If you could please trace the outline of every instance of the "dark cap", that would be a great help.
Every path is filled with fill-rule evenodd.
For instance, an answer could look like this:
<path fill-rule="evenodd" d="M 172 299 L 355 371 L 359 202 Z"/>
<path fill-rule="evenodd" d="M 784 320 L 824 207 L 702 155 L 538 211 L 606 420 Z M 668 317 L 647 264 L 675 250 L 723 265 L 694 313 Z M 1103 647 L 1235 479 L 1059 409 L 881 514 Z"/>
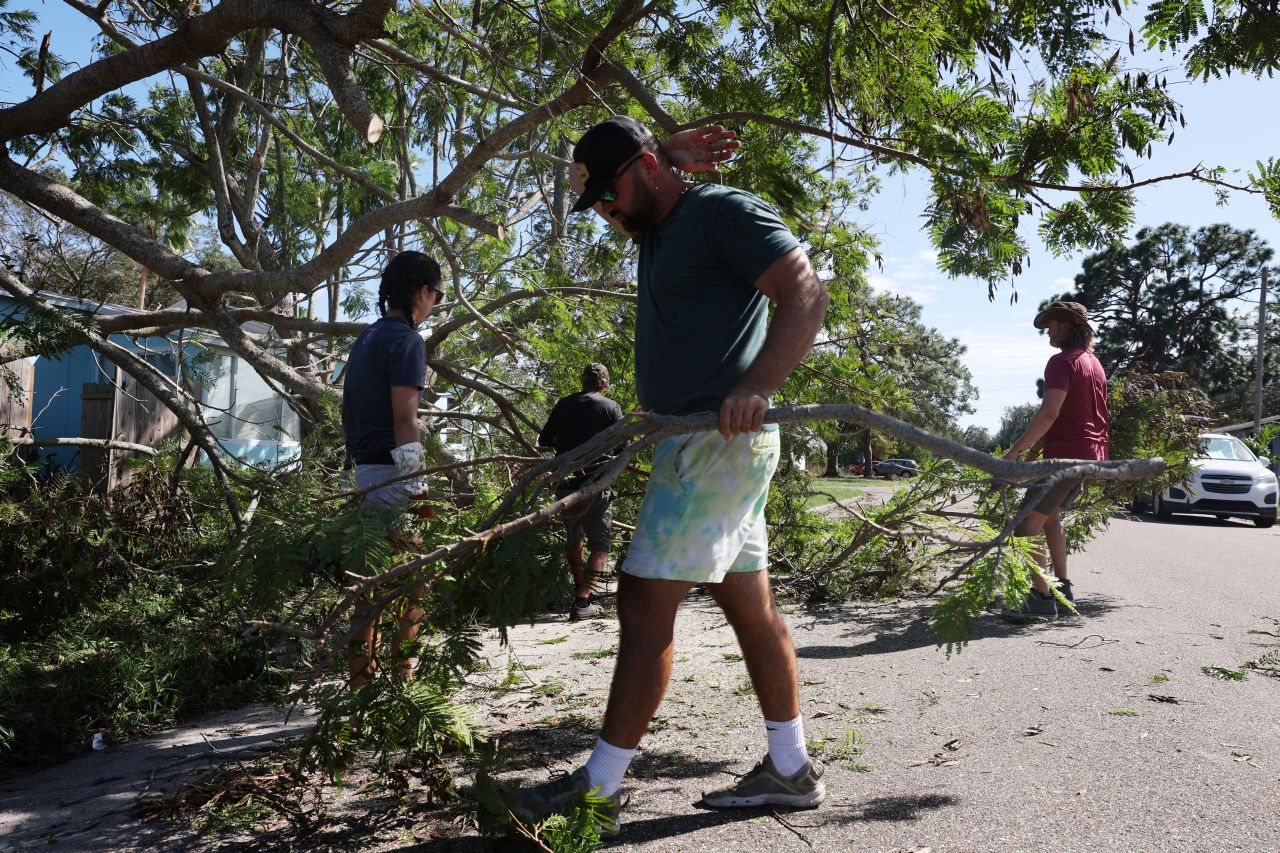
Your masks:
<path fill-rule="evenodd" d="M 619 168 L 655 138 L 642 123 L 625 116 L 614 116 L 589 128 L 574 148 L 573 160 L 584 183 L 584 189 L 572 211 L 579 212 L 586 210 L 597 202 L 602 192 L 611 185 Z"/>
<path fill-rule="evenodd" d="M 582 373 L 581 380 L 584 389 L 598 390 L 607 386 L 610 380 L 609 372 L 603 364 L 597 363 L 591 363 L 584 368 Z"/>
<path fill-rule="evenodd" d="M 1076 302 L 1056 301 L 1046 307 L 1036 315 L 1033 324 L 1037 329 L 1046 329 L 1050 319 L 1086 327 L 1091 329 L 1088 319 L 1087 309 L 1081 304 Z"/>

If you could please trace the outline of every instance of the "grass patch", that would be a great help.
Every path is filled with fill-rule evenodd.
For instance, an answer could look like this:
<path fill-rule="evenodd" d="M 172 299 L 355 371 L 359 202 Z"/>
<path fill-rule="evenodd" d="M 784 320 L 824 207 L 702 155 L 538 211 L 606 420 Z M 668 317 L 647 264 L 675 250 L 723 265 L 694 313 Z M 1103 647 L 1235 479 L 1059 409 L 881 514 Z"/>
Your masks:
<path fill-rule="evenodd" d="M 742 661 L 743 657 L 740 653 L 732 652 L 724 652 L 722 655 L 723 659 L 727 661 Z"/>
<path fill-rule="evenodd" d="M 577 652 L 572 653 L 571 657 L 579 660 L 604 659 L 616 656 L 617 646 L 610 646 L 610 647 L 594 651 Z"/>
<path fill-rule="evenodd" d="M 1107 713 L 1114 716 L 1135 717 L 1139 716 L 1139 712 L 1135 709 L 1129 708 L 1117 708 L 1115 709 L 1110 709 Z"/>
<path fill-rule="evenodd" d="M 1242 681 L 1246 679 L 1246 674 L 1241 670 L 1236 670 L 1224 667 L 1216 666 L 1205 666 L 1201 668 L 1203 673 L 1209 676 L 1223 680 L 1234 681 Z"/>
<path fill-rule="evenodd" d="M 1153 683 L 1163 683 L 1171 680 L 1171 675 L 1164 673 L 1159 673 L 1150 677 Z"/>
<path fill-rule="evenodd" d="M 1256 661 L 1250 662 L 1246 667 L 1273 678 L 1280 678 L 1280 650 L 1265 653 Z"/>
<path fill-rule="evenodd" d="M 843 502 L 868 494 L 869 488 L 889 486 L 896 490 L 909 485 L 909 480 L 888 480 L 882 479 L 868 480 L 860 478 L 835 478 L 820 477 L 812 479 L 809 485 L 810 495 L 806 498 L 805 505 L 809 509 L 831 503 L 831 496 Z"/>
<path fill-rule="evenodd" d="M 551 698 L 563 695 L 565 691 L 565 685 L 558 679 L 553 678 L 538 684 L 533 687 L 532 692 L 535 695 Z"/>
<path fill-rule="evenodd" d="M 864 481 L 855 481 L 845 478 L 829 478 L 823 477 L 813 479 L 810 485 L 811 495 L 805 500 L 805 507 L 810 508 L 831 503 L 831 496 L 843 502 L 857 497 L 866 494 L 867 488 Z M 823 491 L 827 494 L 816 494 Z"/>
<path fill-rule="evenodd" d="M 569 635 L 563 635 L 561 636 L 538 640 L 538 644 L 551 645 L 561 644 L 565 642 L 569 639 Z"/>
<path fill-rule="evenodd" d="M 862 733 L 854 726 L 846 726 L 843 736 L 839 740 L 828 739 L 820 728 L 817 737 L 809 741 L 808 748 L 810 752 L 821 757 L 830 762 L 838 763 L 852 772 L 870 772 L 871 767 L 861 760 L 865 753 L 866 741 Z"/>

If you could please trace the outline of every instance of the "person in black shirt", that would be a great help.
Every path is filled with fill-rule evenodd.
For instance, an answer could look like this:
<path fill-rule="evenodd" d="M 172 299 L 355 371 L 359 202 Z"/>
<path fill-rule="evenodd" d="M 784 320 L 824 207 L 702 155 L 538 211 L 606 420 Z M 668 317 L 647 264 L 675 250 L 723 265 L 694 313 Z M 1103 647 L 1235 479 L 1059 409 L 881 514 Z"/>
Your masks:
<path fill-rule="evenodd" d="M 612 493 L 606 489 L 594 499 L 565 513 L 564 518 L 567 529 L 567 559 L 575 582 L 575 598 L 570 611 L 570 618 L 575 620 L 599 616 L 600 608 L 591 598 L 597 579 L 603 572 L 611 542 L 612 524 Z M 617 403 L 602 394 L 609 386 L 609 372 L 603 364 L 588 364 L 582 374 L 582 391 L 562 398 L 556 403 L 539 437 L 539 446 L 554 449 L 558 456 L 577 448 L 621 419 L 623 415 Z M 585 466 L 582 471 L 561 481 L 556 488 L 557 499 L 562 498 L 579 488 L 607 463 L 602 459 Z M 582 545 L 585 536 L 590 554 L 584 565 Z"/>

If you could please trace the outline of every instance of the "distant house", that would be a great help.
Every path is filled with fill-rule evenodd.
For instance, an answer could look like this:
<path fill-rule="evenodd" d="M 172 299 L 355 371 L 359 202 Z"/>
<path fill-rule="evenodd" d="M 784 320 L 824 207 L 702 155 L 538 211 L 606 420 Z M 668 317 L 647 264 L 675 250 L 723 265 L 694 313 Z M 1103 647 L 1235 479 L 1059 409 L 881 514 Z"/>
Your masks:
<path fill-rule="evenodd" d="M 11 434 L 29 434 L 36 438 L 106 438 L 152 446 L 168 438 L 182 437 L 177 417 L 132 378 L 86 346 L 78 346 L 53 358 L 33 358 L 5 365 L 17 375 L 20 386 L 16 395 L 0 386 L 0 425 Z M 247 464 L 273 466 L 297 457 L 300 451 L 298 418 L 281 397 L 219 338 L 207 332 L 182 330 L 163 336 L 136 339 L 114 334 L 111 340 L 139 356 L 173 380 L 196 386 L 206 419 L 226 456 Z M 128 479 L 127 451 L 69 447 L 49 447 L 40 449 L 41 457 L 62 468 L 78 470 L 96 484 L 107 487 Z M 103 317 L 142 313 L 139 309 L 115 304 L 90 302 L 51 293 L 40 294 L 53 306 Z M 22 316 L 27 310 L 9 295 L 0 292 L 0 316 Z M 244 330 L 266 335 L 273 331 L 265 323 L 246 322 Z"/>

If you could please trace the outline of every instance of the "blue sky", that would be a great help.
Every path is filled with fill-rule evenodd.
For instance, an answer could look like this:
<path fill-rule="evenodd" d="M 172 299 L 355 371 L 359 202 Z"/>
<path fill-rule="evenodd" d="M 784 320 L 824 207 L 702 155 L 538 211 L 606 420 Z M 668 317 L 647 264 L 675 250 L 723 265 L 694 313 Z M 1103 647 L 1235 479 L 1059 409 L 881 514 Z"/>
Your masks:
<path fill-rule="evenodd" d="M 908 295 L 923 305 L 923 321 L 969 347 L 965 361 L 980 392 L 973 414 L 960 419 L 961 426 L 976 424 L 995 430 L 1005 407 L 1036 401 L 1035 384 L 1053 350 L 1031 324 L 1037 304 L 1049 296 L 1070 289 L 1085 254 L 1056 259 L 1040 242 L 1031 223 L 1025 233 L 1031 252 L 1031 265 L 1014 283 L 1019 296 L 1017 304 L 1009 304 L 1010 288 L 1006 286 L 988 303 L 985 283 L 970 279 L 950 279 L 938 271 L 921 215 L 927 200 L 927 185 L 919 175 L 892 176 L 862 223 L 881 238 L 884 272 L 873 274 L 872 283 L 877 289 Z M 1245 184 L 1245 172 L 1259 160 L 1280 154 L 1280 81 L 1237 76 L 1207 82 L 1174 82 L 1175 74 L 1169 71 L 1169 92 L 1184 108 L 1188 126 L 1178 129 L 1173 145 L 1157 146 L 1152 160 L 1132 164 L 1136 180 L 1185 171 L 1199 164 L 1241 170 L 1227 179 Z M 1144 188 L 1138 192 L 1135 228 L 1173 222 L 1193 227 L 1223 222 L 1237 228 L 1251 228 L 1274 249 L 1280 250 L 1280 225 L 1259 196 L 1234 193 L 1226 206 L 1218 207 L 1214 191 L 1206 185 L 1181 180 Z M 1280 282 L 1272 282 L 1269 308 L 1280 302 Z"/>
<path fill-rule="evenodd" d="M 940 273 L 920 215 L 927 201 L 927 184 L 918 172 L 884 178 L 883 190 L 858 222 L 880 238 L 884 269 L 873 274 L 872 284 L 880 290 L 909 295 L 923 306 L 923 321 L 969 347 L 965 359 L 981 396 L 974 403 L 975 413 L 962 418 L 961 425 L 977 424 L 995 430 L 1005 407 L 1035 401 L 1035 382 L 1053 351 L 1031 325 L 1037 304 L 1049 295 L 1070 289 L 1084 255 L 1056 259 L 1041 245 L 1029 221 L 1026 235 L 1031 251 L 1031 266 L 1013 283 L 1020 299 L 1010 305 L 1011 288 L 1007 285 L 988 303 L 985 282 L 948 278 Z M 1173 146 L 1157 146 L 1154 159 L 1131 164 L 1137 180 L 1186 170 L 1198 164 L 1240 170 L 1232 178 L 1243 184 L 1244 174 L 1257 161 L 1280 153 L 1280 107 L 1275 80 L 1235 76 L 1206 83 L 1181 81 L 1176 57 L 1163 57 L 1159 64 L 1168 69 L 1169 91 L 1183 106 L 1188 125 L 1178 129 Z M 1234 193 L 1226 206 L 1218 207 L 1211 187 L 1182 180 L 1145 188 L 1139 194 L 1135 229 L 1171 222 L 1197 227 L 1223 221 L 1237 228 L 1252 228 L 1272 246 L 1280 250 L 1280 226 L 1259 197 Z M 81 56 L 97 29 L 60 2 L 16 2 L 9 9 L 32 8 L 41 16 L 40 33 L 53 29 L 52 50 L 68 59 Z M 14 72 L 11 58 L 0 57 L 0 101 L 14 101 L 28 96 L 30 83 Z M 1130 11 L 1125 17 L 1137 25 L 1142 15 Z M 1137 64 L 1150 67 L 1140 50 Z M 1272 290 L 1280 304 L 1280 281 Z"/>

